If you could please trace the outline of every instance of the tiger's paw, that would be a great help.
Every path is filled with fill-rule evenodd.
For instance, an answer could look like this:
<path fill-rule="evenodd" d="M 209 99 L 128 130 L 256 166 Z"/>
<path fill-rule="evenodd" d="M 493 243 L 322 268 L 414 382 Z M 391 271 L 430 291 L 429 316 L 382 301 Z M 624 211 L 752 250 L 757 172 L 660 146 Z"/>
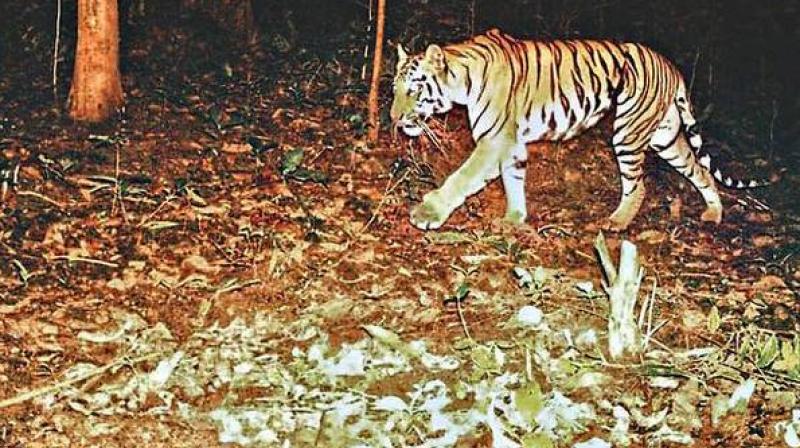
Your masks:
<path fill-rule="evenodd" d="M 410 215 L 410 222 L 416 227 L 422 230 L 427 230 L 438 229 L 444 222 L 447 218 L 447 215 L 438 210 L 430 201 L 425 200 L 413 208 Z"/>
<path fill-rule="evenodd" d="M 515 210 L 508 210 L 503 218 L 505 222 L 514 225 L 521 225 L 525 223 L 527 217 L 525 211 Z"/>
<path fill-rule="evenodd" d="M 712 222 L 716 224 L 720 224 L 722 220 L 722 211 L 721 207 L 712 207 L 707 208 L 701 215 L 700 220 L 706 222 Z"/>
<path fill-rule="evenodd" d="M 623 219 L 627 217 L 619 217 L 613 215 L 607 218 L 603 226 L 604 230 L 612 232 L 621 232 L 627 229 L 633 219 Z"/>

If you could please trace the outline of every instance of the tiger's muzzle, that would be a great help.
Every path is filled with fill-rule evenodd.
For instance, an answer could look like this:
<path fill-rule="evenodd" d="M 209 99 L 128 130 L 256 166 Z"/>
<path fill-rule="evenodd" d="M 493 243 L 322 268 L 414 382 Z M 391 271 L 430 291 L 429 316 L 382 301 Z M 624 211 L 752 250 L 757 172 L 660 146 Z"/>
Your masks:
<path fill-rule="evenodd" d="M 417 116 L 414 116 L 410 118 L 404 115 L 393 121 L 392 126 L 393 135 L 396 135 L 398 129 L 403 131 L 403 133 L 410 137 L 418 137 L 423 133 L 423 129 L 418 122 L 422 119 Z"/>

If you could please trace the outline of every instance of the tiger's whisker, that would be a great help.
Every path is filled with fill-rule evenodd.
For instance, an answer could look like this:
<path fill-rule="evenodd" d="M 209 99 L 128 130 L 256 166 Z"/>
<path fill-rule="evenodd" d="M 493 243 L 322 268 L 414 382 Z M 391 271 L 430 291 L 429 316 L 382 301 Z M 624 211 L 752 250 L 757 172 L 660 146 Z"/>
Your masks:
<path fill-rule="evenodd" d="M 436 149 L 440 151 L 443 154 L 445 154 L 442 144 L 440 140 L 430 128 L 426 122 L 419 120 L 415 124 L 421 128 L 425 134 L 429 139 Z"/>

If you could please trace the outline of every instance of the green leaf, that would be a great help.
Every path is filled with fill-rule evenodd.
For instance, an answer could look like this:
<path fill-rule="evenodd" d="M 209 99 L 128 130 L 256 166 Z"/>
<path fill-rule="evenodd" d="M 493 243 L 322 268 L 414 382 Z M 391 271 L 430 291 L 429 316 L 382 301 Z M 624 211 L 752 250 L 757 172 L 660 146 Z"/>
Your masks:
<path fill-rule="evenodd" d="M 246 142 L 253 148 L 252 152 L 256 155 L 272 150 L 278 147 L 277 143 L 273 141 L 263 139 L 253 135 L 251 135 L 246 138 Z"/>
<path fill-rule="evenodd" d="M 234 112 L 229 118 L 226 122 L 221 125 L 221 128 L 226 129 L 246 124 L 246 118 L 239 114 Z"/>
<path fill-rule="evenodd" d="M 521 388 L 515 391 L 514 396 L 515 405 L 527 422 L 533 422 L 535 418 L 544 406 L 544 398 L 540 386 L 536 381 L 532 381 Z M 540 446 L 538 445 L 530 445 L 533 446 Z"/>
<path fill-rule="evenodd" d="M 472 360 L 476 365 L 479 369 L 487 370 L 491 368 L 494 360 L 490 349 L 485 346 L 482 345 L 475 347 L 471 354 Z"/>
<path fill-rule="evenodd" d="M 208 205 L 207 201 L 203 198 L 196 192 L 190 187 L 186 187 L 184 190 L 187 196 L 193 205 L 201 207 L 204 207 Z"/>
<path fill-rule="evenodd" d="M 206 120 L 213 124 L 217 130 L 221 129 L 222 125 L 221 118 L 222 120 L 222 112 L 217 106 L 213 106 L 210 110 L 206 116 Z"/>
<path fill-rule="evenodd" d="M 172 221 L 150 221 L 142 225 L 143 228 L 149 231 L 153 232 L 170 228 L 179 226 L 180 223 Z"/>
<path fill-rule="evenodd" d="M 727 415 L 730 410 L 728 400 L 726 397 L 721 396 L 717 396 L 712 399 L 711 404 L 711 419 L 713 424 L 717 425 L 722 418 Z"/>
<path fill-rule="evenodd" d="M 708 323 L 707 325 L 709 332 L 713 333 L 717 332 L 720 326 L 721 320 L 718 308 L 715 306 L 713 306 L 709 313 L 708 318 Z"/>
<path fill-rule="evenodd" d="M 779 356 L 779 348 L 778 341 L 775 335 L 771 335 L 767 340 L 764 346 L 759 347 L 758 359 L 756 361 L 756 366 L 759 368 L 766 368 Z"/>
<path fill-rule="evenodd" d="M 298 168 L 290 173 L 289 172 L 289 176 L 293 179 L 298 181 L 305 182 L 309 181 L 322 184 L 327 183 L 329 179 L 327 175 L 321 171 L 311 170 L 304 168 Z"/>
<path fill-rule="evenodd" d="M 782 341 L 780 353 L 780 358 L 774 363 L 773 368 L 779 371 L 794 371 L 800 369 L 800 353 L 798 353 L 797 339 L 796 337 L 794 343 L 791 341 Z"/>
<path fill-rule="evenodd" d="M 27 286 L 28 280 L 33 276 L 20 261 L 16 259 L 12 260 L 12 264 L 17 268 L 20 279 Z"/>
<path fill-rule="evenodd" d="M 464 282 L 460 284 L 455 293 L 455 299 L 457 300 L 461 300 L 465 298 L 469 292 L 470 288 L 469 284 L 466 282 Z"/>
<path fill-rule="evenodd" d="M 534 286 L 539 289 L 549 280 L 550 276 L 542 266 L 537 266 L 533 272 L 533 276 Z"/>
<path fill-rule="evenodd" d="M 430 244 L 453 245 L 473 242 L 474 238 L 469 234 L 458 232 L 446 232 L 434 232 L 426 234 L 425 238 Z"/>
<path fill-rule="evenodd" d="M 284 153 L 281 159 L 280 166 L 280 173 L 285 176 L 297 170 L 301 164 L 304 158 L 304 151 L 301 147 L 296 149 L 293 149 Z"/>
<path fill-rule="evenodd" d="M 372 338 L 393 349 L 402 352 L 408 351 L 406 345 L 396 333 L 376 325 L 363 325 L 362 327 Z"/>
<path fill-rule="evenodd" d="M 120 138 L 115 136 L 101 135 L 90 134 L 87 139 L 92 142 L 95 148 L 98 148 L 104 146 L 108 146 L 113 145 L 120 142 Z"/>
<path fill-rule="evenodd" d="M 522 438 L 522 448 L 552 448 L 555 446 L 552 440 L 543 433 L 539 433 L 535 434 L 529 434 Z"/>

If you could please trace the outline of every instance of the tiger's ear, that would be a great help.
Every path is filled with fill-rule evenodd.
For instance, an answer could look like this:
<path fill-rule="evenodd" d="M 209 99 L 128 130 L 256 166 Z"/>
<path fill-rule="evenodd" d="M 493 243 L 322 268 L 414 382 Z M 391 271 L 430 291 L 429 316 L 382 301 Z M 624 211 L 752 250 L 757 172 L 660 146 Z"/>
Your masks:
<path fill-rule="evenodd" d="M 399 67 L 403 65 L 408 59 L 408 54 L 401 44 L 398 43 L 397 46 L 397 66 Z"/>
<path fill-rule="evenodd" d="M 440 71 L 444 70 L 445 66 L 445 58 L 444 53 L 441 47 L 434 44 L 432 44 L 427 47 L 425 54 L 425 59 L 436 71 Z"/>

